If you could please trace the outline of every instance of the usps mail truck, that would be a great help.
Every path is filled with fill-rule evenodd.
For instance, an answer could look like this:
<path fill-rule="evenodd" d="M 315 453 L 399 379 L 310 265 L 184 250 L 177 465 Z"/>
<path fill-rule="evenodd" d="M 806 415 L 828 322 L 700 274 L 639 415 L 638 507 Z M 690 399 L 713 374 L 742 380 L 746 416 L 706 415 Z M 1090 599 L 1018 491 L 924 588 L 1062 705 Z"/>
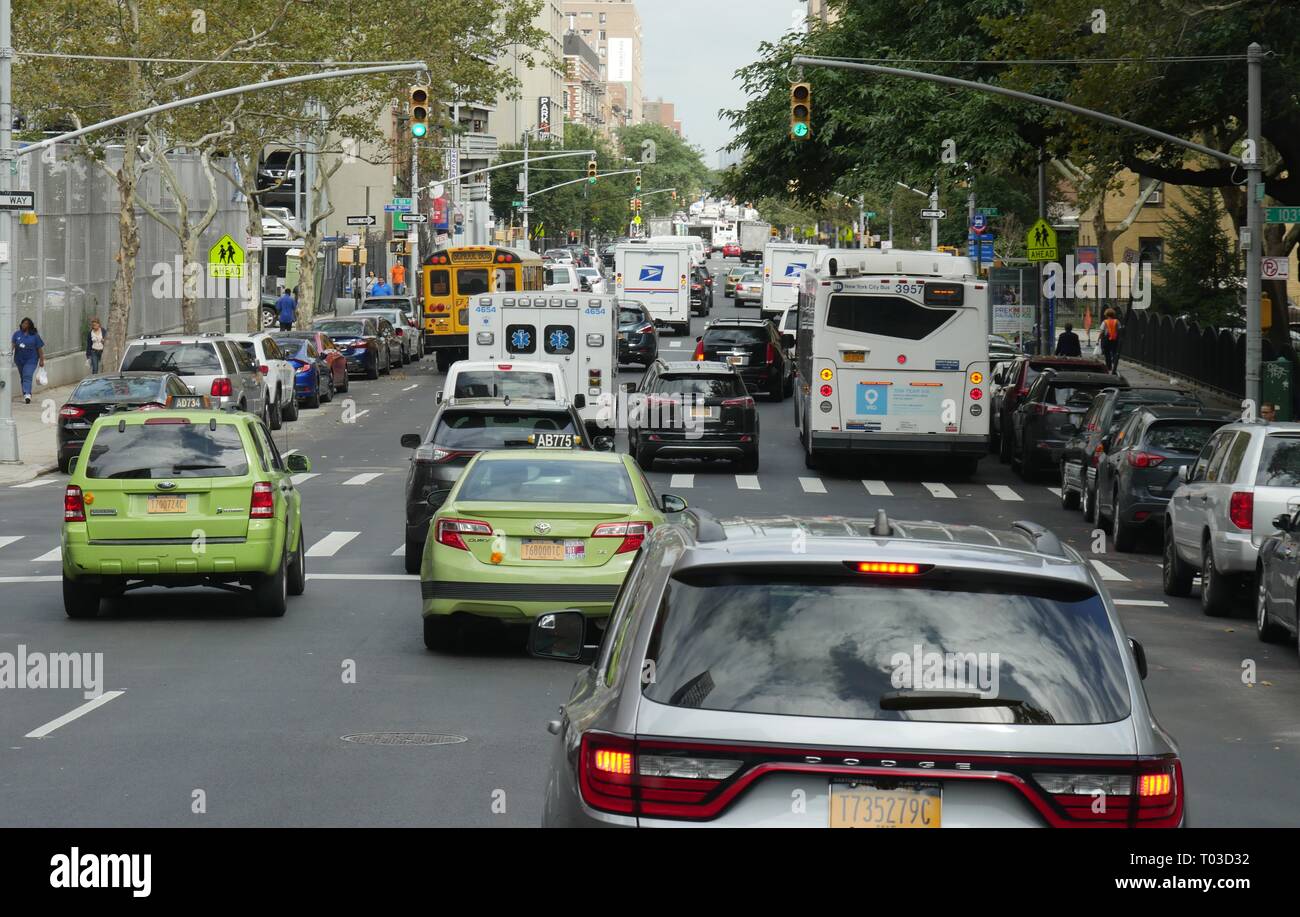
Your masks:
<path fill-rule="evenodd" d="M 619 244 L 615 251 L 615 293 L 619 298 L 640 302 L 646 309 L 657 327 L 672 327 L 678 335 L 689 335 L 690 301 L 691 248 L 687 242 L 653 240 L 647 243 Z"/>
<path fill-rule="evenodd" d="M 775 320 L 790 306 L 796 303 L 800 286 L 800 278 L 804 270 L 815 265 L 818 255 L 828 250 L 828 246 L 773 242 L 765 246 L 764 255 L 762 301 L 760 305 L 762 317 Z"/>
<path fill-rule="evenodd" d="M 506 362 L 520 360 L 554 363 L 561 367 L 566 390 L 589 429 L 612 432 L 615 416 L 610 409 L 616 398 L 617 306 L 613 295 L 531 294 L 497 293 L 472 297 L 470 309 L 469 360 Z"/>

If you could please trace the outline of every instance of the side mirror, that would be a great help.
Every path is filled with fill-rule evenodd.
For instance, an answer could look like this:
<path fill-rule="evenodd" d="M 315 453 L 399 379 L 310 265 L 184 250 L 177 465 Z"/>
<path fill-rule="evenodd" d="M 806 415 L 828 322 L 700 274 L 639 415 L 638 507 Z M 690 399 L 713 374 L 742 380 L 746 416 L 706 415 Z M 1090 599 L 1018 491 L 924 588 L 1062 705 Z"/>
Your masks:
<path fill-rule="evenodd" d="M 1059 431 L 1062 435 L 1068 436 L 1072 436 L 1078 433 L 1078 428 L 1076 425 L 1067 423 L 1062 426 Z"/>
<path fill-rule="evenodd" d="M 596 451 L 614 451 L 615 445 L 615 440 L 614 436 L 603 435 L 597 436 L 593 439 L 593 446 Z"/>
<path fill-rule="evenodd" d="M 1190 479 L 1189 468 L 1185 465 L 1181 465 L 1178 470 L 1178 479 L 1183 482 L 1188 482 Z"/>
<path fill-rule="evenodd" d="M 783 332 L 781 335 L 781 339 L 784 346 L 788 348 L 795 346 L 796 340 L 795 335 L 790 332 Z"/>
<path fill-rule="evenodd" d="M 1273 518 L 1272 523 L 1275 528 L 1283 532 L 1289 532 L 1291 529 L 1291 516 L 1285 513 L 1277 515 Z"/>
<path fill-rule="evenodd" d="M 303 473 L 310 472 L 311 468 L 311 463 L 308 457 L 299 453 L 295 453 L 288 456 L 285 460 L 286 469 L 292 473 Z"/>
<path fill-rule="evenodd" d="M 574 396 L 573 401 L 573 406 L 578 409 L 583 409 L 586 405 L 586 396 L 580 393 Z"/>
<path fill-rule="evenodd" d="M 431 490 L 426 499 L 427 504 L 432 508 L 436 510 L 442 506 L 446 501 L 447 496 L 450 495 L 451 487 L 437 489 Z"/>
<path fill-rule="evenodd" d="M 697 341 L 697 343 L 702 341 L 702 336 L 697 336 L 695 340 Z"/>
<path fill-rule="evenodd" d="M 622 391 L 628 394 L 634 394 L 637 390 L 637 384 L 633 382 L 627 382 L 622 384 Z"/>
<path fill-rule="evenodd" d="M 1101 438 L 1100 442 L 1103 452 L 1108 454 L 1112 445 L 1112 437 L 1108 434 Z"/>
<path fill-rule="evenodd" d="M 443 390 L 438 390 L 435 395 L 435 404 L 441 404 L 443 397 Z"/>
<path fill-rule="evenodd" d="M 400 443 L 403 448 L 418 448 L 422 442 L 422 438 L 419 434 L 413 433 L 410 433 L 401 435 Z"/>
<path fill-rule="evenodd" d="M 661 508 L 666 513 L 678 513 L 684 511 L 687 507 L 687 501 L 680 497 L 672 494 L 663 494 L 661 498 Z"/>
<path fill-rule="evenodd" d="M 540 658 L 588 664 L 594 661 L 597 647 L 585 645 L 586 625 L 585 615 L 576 608 L 540 614 L 532 623 L 529 636 L 528 649 L 530 655 Z"/>
<path fill-rule="evenodd" d="M 1146 680 L 1148 672 L 1148 665 L 1146 655 L 1143 647 L 1141 643 L 1130 637 L 1129 641 L 1141 679 Z"/>
<path fill-rule="evenodd" d="M 75 474 L 77 466 L 79 462 L 79 456 L 75 456 L 70 459 L 68 465 L 70 474 Z"/>

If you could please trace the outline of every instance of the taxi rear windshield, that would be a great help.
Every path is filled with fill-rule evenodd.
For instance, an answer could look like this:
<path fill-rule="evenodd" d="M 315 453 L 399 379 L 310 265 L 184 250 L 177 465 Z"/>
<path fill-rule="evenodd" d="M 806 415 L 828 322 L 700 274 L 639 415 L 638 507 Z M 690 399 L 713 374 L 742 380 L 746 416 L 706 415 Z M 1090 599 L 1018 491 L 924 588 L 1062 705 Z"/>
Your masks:
<path fill-rule="evenodd" d="M 249 469 L 248 459 L 237 427 L 232 424 L 218 424 L 214 430 L 206 423 L 158 423 L 102 426 L 95 435 L 86 466 L 86 477 L 92 479 L 154 479 L 232 477 L 247 475 Z"/>
<path fill-rule="evenodd" d="M 829 301 L 826 322 L 827 327 L 865 334 L 909 340 L 922 340 L 943 326 L 958 310 L 922 306 L 907 299 L 895 296 L 873 296 L 845 293 L 832 295 Z"/>
<path fill-rule="evenodd" d="M 483 370 L 458 373 L 455 378 L 454 399 L 475 397 L 494 398 L 504 397 L 546 400 L 554 400 L 556 396 L 554 376 L 546 372 L 524 371 Z"/>
<path fill-rule="evenodd" d="M 824 575 L 705 571 L 679 574 L 670 581 L 648 656 L 654 663 L 655 678 L 643 690 L 652 701 L 673 706 L 732 712 L 877 720 L 1041 725 L 1106 723 L 1124 719 L 1130 712 L 1128 683 L 1117 638 L 1101 598 L 1092 590 L 989 581 L 968 577 L 903 582 Z"/>
<path fill-rule="evenodd" d="M 442 415 L 434 432 L 432 443 L 447 449 L 481 450 L 516 447 L 531 447 L 527 437 L 536 432 L 580 433 L 567 411 L 538 412 L 534 411 L 506 411 L 489 413 L 448 410 Z"/>
<path fill-rule="evenodd" d="M 622 464 L 598 464 L 589 462 L 567 461 L 528 456 L 517 459 L 502 459 L 478 462 L 468 473 L 456 498 L 463 501 L 503 501 L 532 503 L 633 504 L 638 503 L 628 473 Z"/>
<path fill-rule="evenodd" d="M 203 375 L 221 375 L 224 370 L 212 344 L 206 343 L 166 344 L 137 344 L 128 346 L 123 362 L 122 371 L 154 371 L 171 372 L 180 376 Z"/>

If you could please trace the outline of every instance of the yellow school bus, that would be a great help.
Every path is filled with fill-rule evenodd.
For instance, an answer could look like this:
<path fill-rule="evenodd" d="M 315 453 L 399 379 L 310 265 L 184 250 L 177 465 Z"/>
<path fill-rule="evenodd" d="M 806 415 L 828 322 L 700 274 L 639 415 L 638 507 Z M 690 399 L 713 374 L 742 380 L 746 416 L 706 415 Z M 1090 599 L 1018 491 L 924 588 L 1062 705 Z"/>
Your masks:
<path fill-rule="evenodd" d="M 438 249 L 425 258 L 422 265 L 422 287 L 425 352 L 435 354 L 439 370 L 445 371 L 454 361 L 468 357 L 469 297 L 490 292 L 541 291 L 544 287 L 543 261 L 539 255 L 510 248 L 489 246 L 466 246 Z"/>

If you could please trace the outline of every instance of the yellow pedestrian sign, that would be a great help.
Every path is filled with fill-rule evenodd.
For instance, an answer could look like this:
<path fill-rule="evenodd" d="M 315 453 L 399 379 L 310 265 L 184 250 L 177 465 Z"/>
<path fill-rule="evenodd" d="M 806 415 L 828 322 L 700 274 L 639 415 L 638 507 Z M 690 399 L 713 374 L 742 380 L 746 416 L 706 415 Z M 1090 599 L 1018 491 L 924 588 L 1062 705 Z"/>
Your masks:
<path fill-rule="evenodd" d="M 230 235 L 226 234 L 209 250 L 209 276 L 217 278 L 229 278 L 240 279 L 245 276 L 245 253 L 242 247 L 236 243 Z"/>
<path fill-rule="evenodd" d="M 1039 218 L 1030 228 L 1026 236 L 1026 258 L 1031 262 L 1041 262 L 1058 260 L 1058 250 L 1057 233 L 1043 218 Z"/>

